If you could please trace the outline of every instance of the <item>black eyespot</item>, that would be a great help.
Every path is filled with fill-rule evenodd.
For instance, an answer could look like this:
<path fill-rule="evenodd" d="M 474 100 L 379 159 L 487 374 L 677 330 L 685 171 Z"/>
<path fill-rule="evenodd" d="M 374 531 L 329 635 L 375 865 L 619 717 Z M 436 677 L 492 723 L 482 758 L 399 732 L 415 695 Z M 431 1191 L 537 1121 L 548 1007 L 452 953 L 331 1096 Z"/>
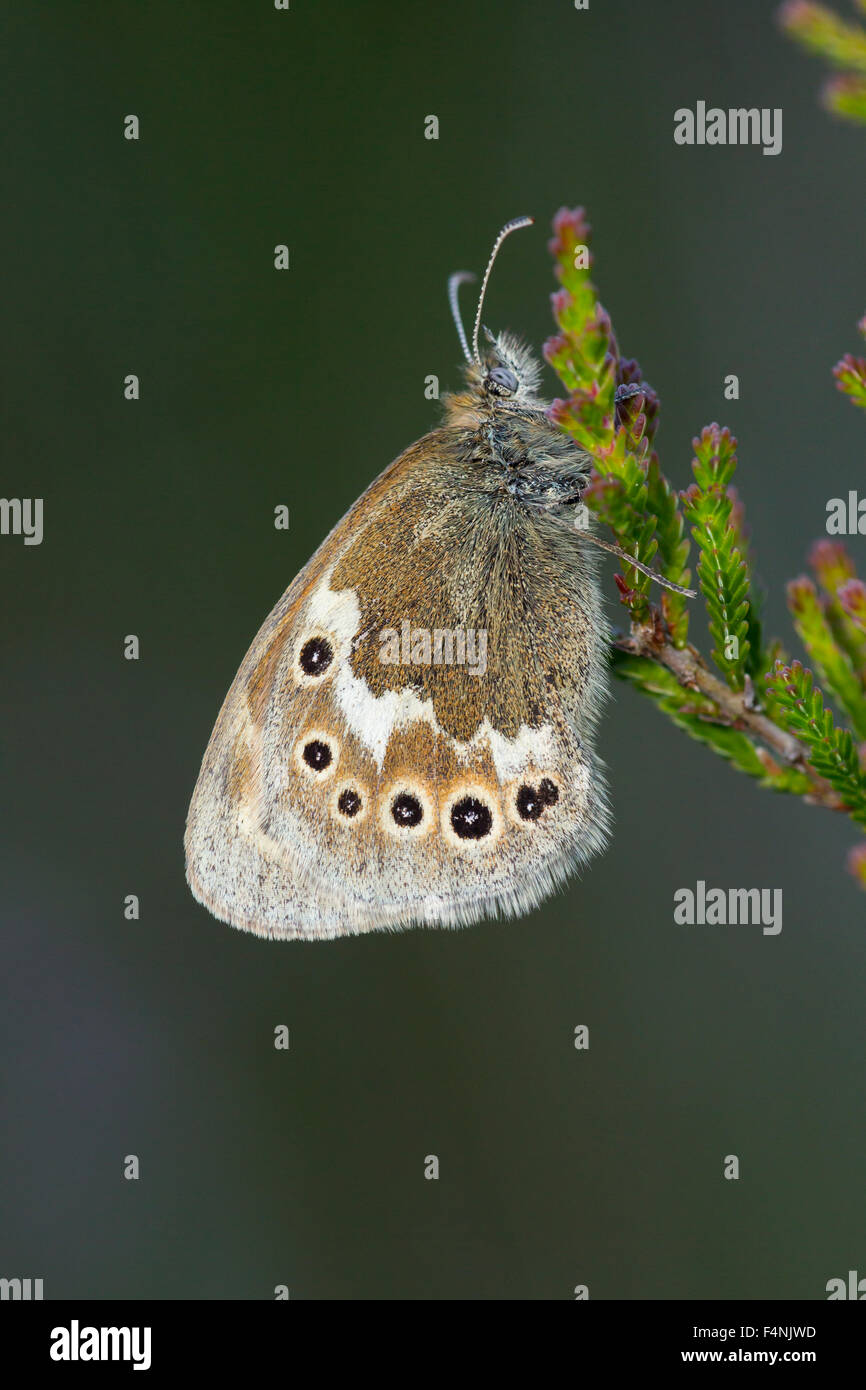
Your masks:
<path fill-rule="evenodd" d="M 323 771 L 331 764 L 333 757 L 331 749 L 326 742 L 318 740 L 312 740 L 304 746 L 302 756 L 309 767 L 317 772 Z"/>
<path fill-rule="evenodd" d="M 516 801 L 517 810 L 522 819 L 532 821 L 539 819 L 544 807 L 536 788 L 524 783 L 520 788 L 517 794 Z"/>
<path fill-rule="evenodd" d="M 554 805 L 559 800 L 559 791 L 555 784 L 548 778 L 543 778 L 540 784 L 539 791 L 540 797 L 545 807 Z"/>
<path fill-rule="evenodd" d="M 490 369 L 485 378 L 485 386 L 490 393 L 498 395 L 513 395 L 518 389 L 518 378 L 509 368 L 498 366 Z"/>
<path fill-rule="evenodd" d="M 467 796 L 460 799 L 452 808 L 450 817 L 452 826 L 456 834 L 463 839 L 479 839 L 485 837 L 491 830 L 493 818 L 489 807 L 476 798 Z"/>
<path fill-rule="evenodd" d="M 394 821 L 398 826 L 410 828 L 418 825 L 422 819 L 423 811 L 421 804 L 416 797 L 408 793 L 399 793 L 391 803 L 391 814 Z"/>
<path fill-rule="evenodd" d="M 299 659 L 300 665 L 305 674 L 312 676 L 321 676 L 332 662 L 334 654 L 331 644 L 324 637 L 316 637 L 308 640 L 303 646 L 300 652 Z"/>
<path fill-rule="evenodd" d="M 342 791 L 338 799 L 337 805 L 340 813 L 348 818 L 352 818 L 358 814 L 362 806 L 362 800 L 358 792 L 351 788 L 347 788 Z"/>
<path fill-rule="evenodd" d="M 555 804 L 559 798 L 559 790 L 550 778 L 543 778 L 538 788 L 525 783 L 519 788 L 516 799 L 516 807 L 521 818 L 528 821 L 535 821 L 539 819 L 546 808 Z"/>

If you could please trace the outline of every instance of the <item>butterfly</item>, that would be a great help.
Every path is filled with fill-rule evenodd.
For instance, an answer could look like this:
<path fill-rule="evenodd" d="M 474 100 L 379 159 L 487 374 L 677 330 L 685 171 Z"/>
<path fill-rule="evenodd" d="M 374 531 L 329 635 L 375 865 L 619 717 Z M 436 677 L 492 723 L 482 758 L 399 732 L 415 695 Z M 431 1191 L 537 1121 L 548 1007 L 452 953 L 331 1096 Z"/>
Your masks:
<path fill-rule="evenodd" d="M 481 285 L 470 346 L 458 309 L 458 287 L 472 276 L 460 271 L 449 280 L 449 299 L 465 360 L 463 389 L 445 397 L 443 422 L 393 461 L 337 524 L 267 617 L 235 677 L 213 730 L 190 805 L 185 840 L 187 878 L 194 896 L 218 918 L 262 936 L 278 939 L 319 939 L 414 926 L 459 927 L 492 916 L 518 916 L 534 908 L 605 846 L 611 826 L 604 771 L 593 744 L 606 692 L 608 634 L 597 571 L 597 546 L 623 553 L 590 533 L 581 501 L 592 471 L 591 458 L 547 417 L 537 358 L 507 331 L 479 347 L 482 307 L 492 266 L 504 238 L 533 220 L 522 216 L 506 224 L 496 239 Z"/>

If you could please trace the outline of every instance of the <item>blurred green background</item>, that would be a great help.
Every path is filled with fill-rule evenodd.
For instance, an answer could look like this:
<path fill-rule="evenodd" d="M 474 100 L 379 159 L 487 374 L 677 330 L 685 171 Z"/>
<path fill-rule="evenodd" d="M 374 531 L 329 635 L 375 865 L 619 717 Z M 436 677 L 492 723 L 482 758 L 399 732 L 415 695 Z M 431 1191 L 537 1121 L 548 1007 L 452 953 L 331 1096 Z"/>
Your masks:
<path fill-rule="evenodd" d="M 502 221 L 528 211 L 540 224 L 507 244 L 484 317 L 539 344 L 550 331 L 547 224 L 561 203 L 586 205 L 595 230 L 596 278 L 625 353 L 637 356 L 664 403 L 658 448 L 671 480 L 688 484 L 691 436 L 714 418 L 733 427 L 770 627 L 794 647 L 783 591 L 823 527 L 827 499 L 863 484 L 864 420 L 834 389 L 830 366 L 857 343 L 854 323 L 866 308 L 866 133 L 833 121 L 817 104 L 820 69 L 778 31 L 771 4 L 617 3 L 363 3 L 120 3 L 7 7 L 0 21 L 5 137 L 2 493 L 45 498 L 44 544 L 0 539 L 3 733 L 0 1276 L 44 1277 L 46 1297 L 270 1298 L 281 1283 L 297 1298 L 569 1298 L 579 1282 L 596 1298 L 823 1298 L 827 1279 L 866 1266 L 863 1107 L 865 900 L 843 870 L 851 824 L 761 791 L 676 731 L 643 698 L 618 684 L 601 735 L 618 820 L 611 850 L 563 895 L 520 922 L 311 945 L 264 943 L 213 921 L 184 885 L 181 839 L 189 796 L 219 704 L 258 625 L 312 550 L 370 479 L 438 417 L 423 378 L 456 384 L 460 351 L 446 306 L 445 279 L 454 268 L 481 269 Z M 783 153 L 674 146 L 673 111 L 697 102 L 784 108 Z M 784 889 L 784 930 L 675 926 L 672 893 L 697 881 Z M 140 635 L 141 661 L 122 660 L 124 634 Z M 141 375 L 141 401 L 123 401 L 126 373 Z M 291 271 L 273 270 L 273 246 L 290 245 Z M 125 894 L 140 894 L 141 921 L 124 921 Z M 723 401 L 726 373 L 740 375 L 741 400 Z M 289 533 L 272 528 L 278 502 L 292 509 Z M 291 1051 L 274 1051 L 274 1026 L 290 1026 Z M 611 560 L 604 571 L 611 618 L 618 618 Z M 139 143 L 122 138 L 127 113 L 141 119 Z M 728 1153 L 740 1155 L 741 1180 L 722 1179 Z M 138 1183 L 121 1176 L 128 1153 L 142 1162 Z M 590 1026 L 589 1052 L 572 1047 L 577 1024 Z M 428 1153 L 440 1157 L 440 1181 L 422 1177 Z M 429 113 L 440 117 L 439 142 L 422 138 Z"/>

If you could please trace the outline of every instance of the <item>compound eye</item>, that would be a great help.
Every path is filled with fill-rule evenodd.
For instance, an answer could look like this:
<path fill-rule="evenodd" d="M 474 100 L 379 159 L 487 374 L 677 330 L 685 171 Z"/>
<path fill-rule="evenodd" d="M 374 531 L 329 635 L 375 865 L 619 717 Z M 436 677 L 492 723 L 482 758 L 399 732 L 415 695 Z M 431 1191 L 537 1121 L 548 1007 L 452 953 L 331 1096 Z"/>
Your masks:
<path fill-rule="evenodd" d="M 488 390 L 497 395 L 512 395 L 518 390 L 518 380 L 516 376 L 509 368 L 498 366 L 489 370 L 485 379 Z"/>

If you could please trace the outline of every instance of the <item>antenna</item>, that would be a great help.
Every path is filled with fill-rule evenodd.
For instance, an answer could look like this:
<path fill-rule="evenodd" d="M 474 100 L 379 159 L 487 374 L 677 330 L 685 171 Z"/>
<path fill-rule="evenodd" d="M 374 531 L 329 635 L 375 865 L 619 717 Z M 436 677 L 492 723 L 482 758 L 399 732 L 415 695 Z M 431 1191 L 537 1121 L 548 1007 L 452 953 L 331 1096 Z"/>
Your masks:
<path fill-rule="evenodd" d="M 622 548 L 617 545 L 608 542 L 587 531 L 581 531 L 582 538 L 626 561 L 630 565 L 649 577 L 663 587 L 687 597 L 693 598 L 697 597 L 696 591 L 680 586 L 638 560 Z"/>
<path fill-rule="evenodd" d="M 483 279 L 473 328 L 472 351 L 475 362 L 480 366 L 481 362 L 478 346 L 478 339 L 483 303 L 487 285 L 494 262 L 500 247 L 507 236 L 516 230 L 533 225 L 534 219 L 527 216 L 522 216 L 507 222 L 501 230 L 494 244 Z"/>
<path fill-rule="evenodd" d="M 470 272 L 462 271 L 450 275 L 448 282 L 448 294 L 452 315 L 463 351 L 467 361 L 472 362 L 465 330 L 460 314 L 458 300 L 458 291 L 461 284 L 475 280 L 475 275 Z"/>

